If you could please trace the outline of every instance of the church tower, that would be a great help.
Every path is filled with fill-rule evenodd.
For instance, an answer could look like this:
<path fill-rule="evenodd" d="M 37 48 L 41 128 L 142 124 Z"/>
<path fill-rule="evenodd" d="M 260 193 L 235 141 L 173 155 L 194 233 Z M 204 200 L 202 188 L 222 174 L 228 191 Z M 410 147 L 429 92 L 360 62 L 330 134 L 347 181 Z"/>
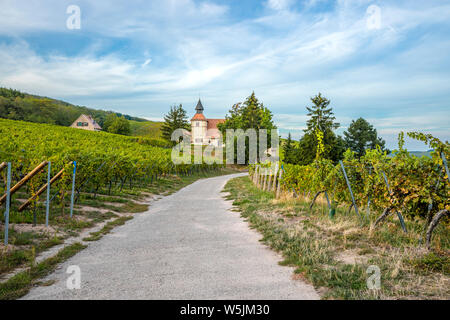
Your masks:
<path fill-rule="evenodd" d="M 192 141 L 190 142 L 196 145 L 200 145 L 204 144 L 204 139 L 206 138 L 207 130 L 207 120 L 203 114 L 204 109 L 200 99 L 199 100 L 195 109 L 196 110 L 196 114 L 194 116 L 191 120 Z"/>

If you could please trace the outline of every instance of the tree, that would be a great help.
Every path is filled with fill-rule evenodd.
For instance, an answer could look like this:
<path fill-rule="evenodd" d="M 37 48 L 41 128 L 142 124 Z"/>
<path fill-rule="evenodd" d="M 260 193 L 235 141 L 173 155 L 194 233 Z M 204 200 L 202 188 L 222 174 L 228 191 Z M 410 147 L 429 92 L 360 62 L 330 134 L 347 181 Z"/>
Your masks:
<path fill-rule="evenodd" d="M 318 141 L 316 133 L 318 129 L 323 135 L 323 139 L 324 149 L 322 155 L 324 158 L 332 160 L 336 162 L 341 159 L 345 149 L 344 142 L 342 138 L 333 132 L 341 125 L 335 121 L 334 114 L 330 106 L 330 100 L 324 97 L 320 93 L 311 99 L 313 105 L 310 107 L 306 107 L 309 118 L 307 122 L 307 127 L 304 131 L 305 133 L 299 142 L 299 147 L 297 150 L 295 160 L 297 164 L 307 165 L 313 162 L 316 157 Z"/>
<path fill-rule="evenodd" d="M 292 163 L 292 164 L 296 163 L 296 150 L 294 145 L 293 144 L 291 136 L 291 132 L 290 134 L 289 132 L 288 137 L 283 147 L 284 162 L 287 163 Z"/>
<path fill-rule="evenodd" d="M 172 133 L 177 129 L 181 129 L 190 130 L 190 128 L 186 111 L 183 108 L 181 103 L 179 106 L 172 106 L 168 114 L 164 116 L 164 122 L 161 128 L 162 136 L 166 141 L 172 142 L 171 139 Z"/>
<path fill-rule="evenodd" d="M 385 141 L 377 136 L 377 130 L 363 118 L 356 119 L 358 120 L 353 120 L 351 124 L 346 132 L 344 132 L 345 142 L 345 147 L 350 149 L 356 153 L 360 157 L 365 155 L 367 149 L 374 149 L 379 145 L 383 151 L 385 148 Z"/>
<path fill-rule="evenodd" d="M 122 116 L 123 117 L 116 117 L 116 118 L 108 128 L 108 132 L 117 134 L 126 135 L 130 135 L 131 131 L 131 127 L 129 121 Z"/>
<path fill-rule="evenodd" d="M 109 132 L 109 128 L 115 121 L 118 117 L 115 113 L 109 113 L 106 117 L 106 118 L 103 123 L 102 128 L 105 131 Z"/>
<path fill-rule="evenodd" d="M 253 91 L 252 94 L 247 98 L 243 104 L 240 103 L 233 105 L 229 113 L 226 117 L 226 121 L 218 126 L 225 138 L 226 136 L 226 130 L 229 129 L 243 129 L 241 130 L 255 129 L 257 136 L 257 151 L 260 147 L 259 134 L 260 129 L 267 129 L 267 147 L 271 148 L 271 133 L 276 127 L 273 122 L 273 115 L 271 111 L 261 103 L 260 103 Z M 246 136 L 246 144 L 245 153 L 246 162 L 248 162 L 249 150 L 249 138 Z M 237 155 L 236 149 L 237 145 L 235 142 L 235 158 Z"/>
<path fill-rule="evenodd" d="M 331 107 L 328 107 L 330 103 L 330 100 L 324 97 L 323 98 L 320 92 L 319 94 L 311 99 L 314 104 L 310 107 L 305 107 L 308 111 L 307 115 L 311 118 L 307 122 L 307 129 L 304 131 L 307 133 L 313 133 L 317 128 L 325 134 L 329 129 L 332 130 L 338 129 L 341 124 L 334 122 L 335 118 Z"/>

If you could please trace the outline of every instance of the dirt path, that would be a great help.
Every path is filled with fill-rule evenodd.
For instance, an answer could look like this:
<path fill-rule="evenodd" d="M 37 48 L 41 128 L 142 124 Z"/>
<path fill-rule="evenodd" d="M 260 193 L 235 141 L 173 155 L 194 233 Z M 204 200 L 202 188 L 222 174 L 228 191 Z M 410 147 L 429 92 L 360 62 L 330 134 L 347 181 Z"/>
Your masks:
<path fill-rule="evenodd" d="M 261 236 L 249 228 L 237 212 L 230 211 L 232 204 L 224 200 L 221 192 L 227 180 L 242 174 L 200 180 L 179 191 L 152 204 L 149 211 L 136 215 L 134 219 L 107 235 L 67 261 L 44 281 L 55 280 L 51 286 L 33 288 L 24 299 L 319 299 L 318 295 L 311 286 L 297 280 L 292 280 L 292 269 L 277 265 L 281 258 L 259 242 Z M 81 289 L 68 290 L 65 282 L 69 276 L 66 272 L 69 265 L 78 265 L 81 271 Z"/>

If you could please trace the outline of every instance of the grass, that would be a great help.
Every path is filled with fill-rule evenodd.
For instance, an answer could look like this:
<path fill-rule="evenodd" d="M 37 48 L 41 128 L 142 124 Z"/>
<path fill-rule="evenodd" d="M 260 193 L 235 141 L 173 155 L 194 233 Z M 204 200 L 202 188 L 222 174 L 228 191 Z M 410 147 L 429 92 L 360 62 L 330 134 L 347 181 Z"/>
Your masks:
<path fill-rule="evenodd" d="M 54 271 L 57 265 L 63 262 L 77 253 L 87 247 L 79 243 L 75 243 L 62 249 L 54 256 L 45 260 L 38 264 L 34 264 L 26 270 L 17 274 L 4 283 L 0 283 L 0 300 L 10 300 L 17 299 L 27 294 L 32 286 L 38 284 L 38 279 L 44 277 Z"/>
<path fill-rule="evenodd" d="M 279 264 L 295 267 L 296 278 L 302 279 L 314 285 L 324 299 L 408 299 L 412 298 L 435 299 L 450 299 L 448 271 L 449 265 L 449 250 L 448 246 L 449 230 L 444 226 L 439 227 L 433 244 L 436 251 L 429 253 L 419 245 L 421 225 L 416 222 L 407 221 L 409 233 L 403 233 L 397 221 L 392 218 L 375 230 L 370 229 L 370 225 L 362 225 L 354 213 L 349 214 L 345 208 L 338 208 L 336 215 L 333 219 L 328 218 L 326 205 L 317 205 L 309 211 L 309 202 L 304 199 L 294 199 L 286 197 L 277 200 L 272 193 L 262 191 L 256 188 L 247 176 L 230 180 L 223 191 L 230 192 L 228 197 L 247 220 L 252 228 L 257 229 L 263 236 L 263 242 L 283 255 L 283 261 Z M 371 290 L 367 288 L 367 268 L 371 265 L 377 265 L 381 271 L 381 290 Z"/>
<path fill-rule="evenodd" d="M 450 258 L 447 256 L 440 256 L 433 252 L 431 252 L 425 255 L 414 259 L 408 260 L 408 261 L 415 269 L 424 274 L 428 274 L 434 272 L 439 272 L 445 274 L 446 276 L 450 276 Z"/>
<path fill-rule="evenodd" d="M 16 268 L 32 261 L 36 253 L 42 252 L 52 247 L 63 243 L 63 239 L 61 237 L 53 236 L 46 234 L 30 232 L 24 232 L 20 233 L 11 228 L 10 231 L 10 243 L 21 247 L 15 250 L 0 252 L 0 275 L 4 274 Z M 3 240 L 3 231 L 0 235 Z M 27 246 L 24 248 L 21 246 Z"/>
<path fill-rule="evenodd" d="M 114 227 L 125 224 L 125 222 L 132 219 L 134 217 L 128 216 L 126 217 L 121 217 L 112 221 L 108 222 L 102 229 L 96 232 L 92 232 L 89 237 L 83 238 L 83 241 L 96 241 L 102 238 L 103 236 L 104 235 L 109 233 Z"/>

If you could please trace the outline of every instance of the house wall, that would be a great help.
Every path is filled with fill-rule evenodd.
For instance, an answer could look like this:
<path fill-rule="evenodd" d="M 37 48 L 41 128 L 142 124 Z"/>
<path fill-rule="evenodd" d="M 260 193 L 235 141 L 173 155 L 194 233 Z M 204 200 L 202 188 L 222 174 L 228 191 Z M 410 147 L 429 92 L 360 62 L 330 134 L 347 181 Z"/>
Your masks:
<path fill-rule="evenodd" d="M 191 122 L 192 134 L 192 141 L 190 141 L 194 144 L 204 144 L 203 140 L 206 136 L 207 126 L 207 122 L 205 121 L 197 121 L 195 120 Z"/>
<path fill-rule="evenodd" d="M 81 115 L 70 127 L 75 128 L 92 131 L 96 131 L 96 130 L 93 124 L 90 119 L 86 116 L 85 115 Z M 86 126 L 78 126 L 79 121 L 80 122 L 89 124 Z"/>

